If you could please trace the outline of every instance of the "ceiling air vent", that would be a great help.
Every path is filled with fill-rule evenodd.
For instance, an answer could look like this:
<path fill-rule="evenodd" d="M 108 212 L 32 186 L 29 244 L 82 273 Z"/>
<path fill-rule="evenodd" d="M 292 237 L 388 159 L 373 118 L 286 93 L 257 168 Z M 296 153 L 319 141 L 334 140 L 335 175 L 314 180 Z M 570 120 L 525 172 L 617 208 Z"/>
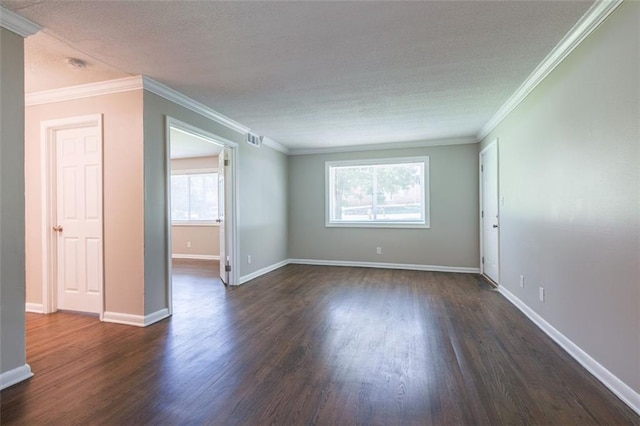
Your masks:
<path fill-rule="evenodd" d="M 247 133 L 247 142 L 252 145 L 258 147 L 260 147 L 263 141 L 263 136 L 261 136 L 251 133 Z"/>

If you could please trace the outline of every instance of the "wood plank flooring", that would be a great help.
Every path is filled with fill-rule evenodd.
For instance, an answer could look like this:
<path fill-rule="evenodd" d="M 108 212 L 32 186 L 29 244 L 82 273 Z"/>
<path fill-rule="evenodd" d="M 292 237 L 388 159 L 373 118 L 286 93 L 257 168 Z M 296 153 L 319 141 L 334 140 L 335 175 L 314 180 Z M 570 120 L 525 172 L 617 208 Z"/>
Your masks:
<path fill-rule="evenodd" d="M 640 424 L 640 418 L 552 342 L 504 298 L 473 275 L 355 268 L 289 265 L 237 288 L 226 288 L 214 277 L 218 263 L 180 260 L 174 263 L 174 316 L 145 329 L 99 322 L 95 317 L 69 313 L 27 316 L 27 358 L 36 376 L 1 392 L 0 422 L 4 425 L 131 424 L 297 425 L 302 424 L 345 425 L 413 425 Z"/>

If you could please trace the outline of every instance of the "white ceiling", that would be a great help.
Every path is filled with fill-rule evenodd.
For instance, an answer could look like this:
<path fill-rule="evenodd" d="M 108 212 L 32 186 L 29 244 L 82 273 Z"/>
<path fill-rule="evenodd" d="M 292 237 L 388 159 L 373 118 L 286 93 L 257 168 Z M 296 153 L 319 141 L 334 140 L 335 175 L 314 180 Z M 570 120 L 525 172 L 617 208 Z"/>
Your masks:
<path fill-rule="evenodd" d="M 218 156 L 221 150 L 220 146 L 215 144 L 208 140 L 176 128 L 170 128 L 170 158 L 174 159 L 191 158 L 213 156 Z"/>
<path fill-rule="evenodd" d="M 289 148 L 299 149 L 475 136 L 482 127 L 587 10 L 593 1 L 558 1 L 290 2 L 135 2 L 1 0 L 2 5 L 45 27 L 45 35 L 36 35 L 26 43 L 27 93 L 122 76 L 144 74 L 173 88 Z M 90 65 L 84 72 L 61 67 L 69 46 L 79 50 Z"/>

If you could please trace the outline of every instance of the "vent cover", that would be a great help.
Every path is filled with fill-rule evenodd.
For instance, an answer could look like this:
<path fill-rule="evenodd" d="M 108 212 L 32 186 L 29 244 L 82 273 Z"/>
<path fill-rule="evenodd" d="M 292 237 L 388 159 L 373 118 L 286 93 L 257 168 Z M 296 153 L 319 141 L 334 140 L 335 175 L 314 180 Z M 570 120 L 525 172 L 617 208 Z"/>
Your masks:
<path fill-rule="evenodd" d="M 251 133 L 247 133 L 247 142 L 252 145 L 258 147 L 260 147 L 263 141 L 263 136 L 261 136 Z"/>

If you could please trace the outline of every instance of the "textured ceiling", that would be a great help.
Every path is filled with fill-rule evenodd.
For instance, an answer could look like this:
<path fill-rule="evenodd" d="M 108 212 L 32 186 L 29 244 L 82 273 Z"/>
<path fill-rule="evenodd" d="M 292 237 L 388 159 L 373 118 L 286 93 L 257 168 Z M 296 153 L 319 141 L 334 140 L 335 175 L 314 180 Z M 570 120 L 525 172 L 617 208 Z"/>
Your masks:
<path fill-rule="evenodd" d="M 474 136 L 593 3 L 589 1 L 296 2 L 175 2 L 19 1 L 10 0 L 1 4 L 45 27 L 46 33 L 86 54 L 96 65 L 86 72 L 144 74 L 179 91 L 289 148 L 309 148 Z M 57 88 L 72 82 L 85 83 L 80 77 L 52 79 L 48 86 L 40 79 L 28 77 L 29 89 Z M 46 63 L 33 67 L 27 52 L 28 72 L 45 72 Z"/>

